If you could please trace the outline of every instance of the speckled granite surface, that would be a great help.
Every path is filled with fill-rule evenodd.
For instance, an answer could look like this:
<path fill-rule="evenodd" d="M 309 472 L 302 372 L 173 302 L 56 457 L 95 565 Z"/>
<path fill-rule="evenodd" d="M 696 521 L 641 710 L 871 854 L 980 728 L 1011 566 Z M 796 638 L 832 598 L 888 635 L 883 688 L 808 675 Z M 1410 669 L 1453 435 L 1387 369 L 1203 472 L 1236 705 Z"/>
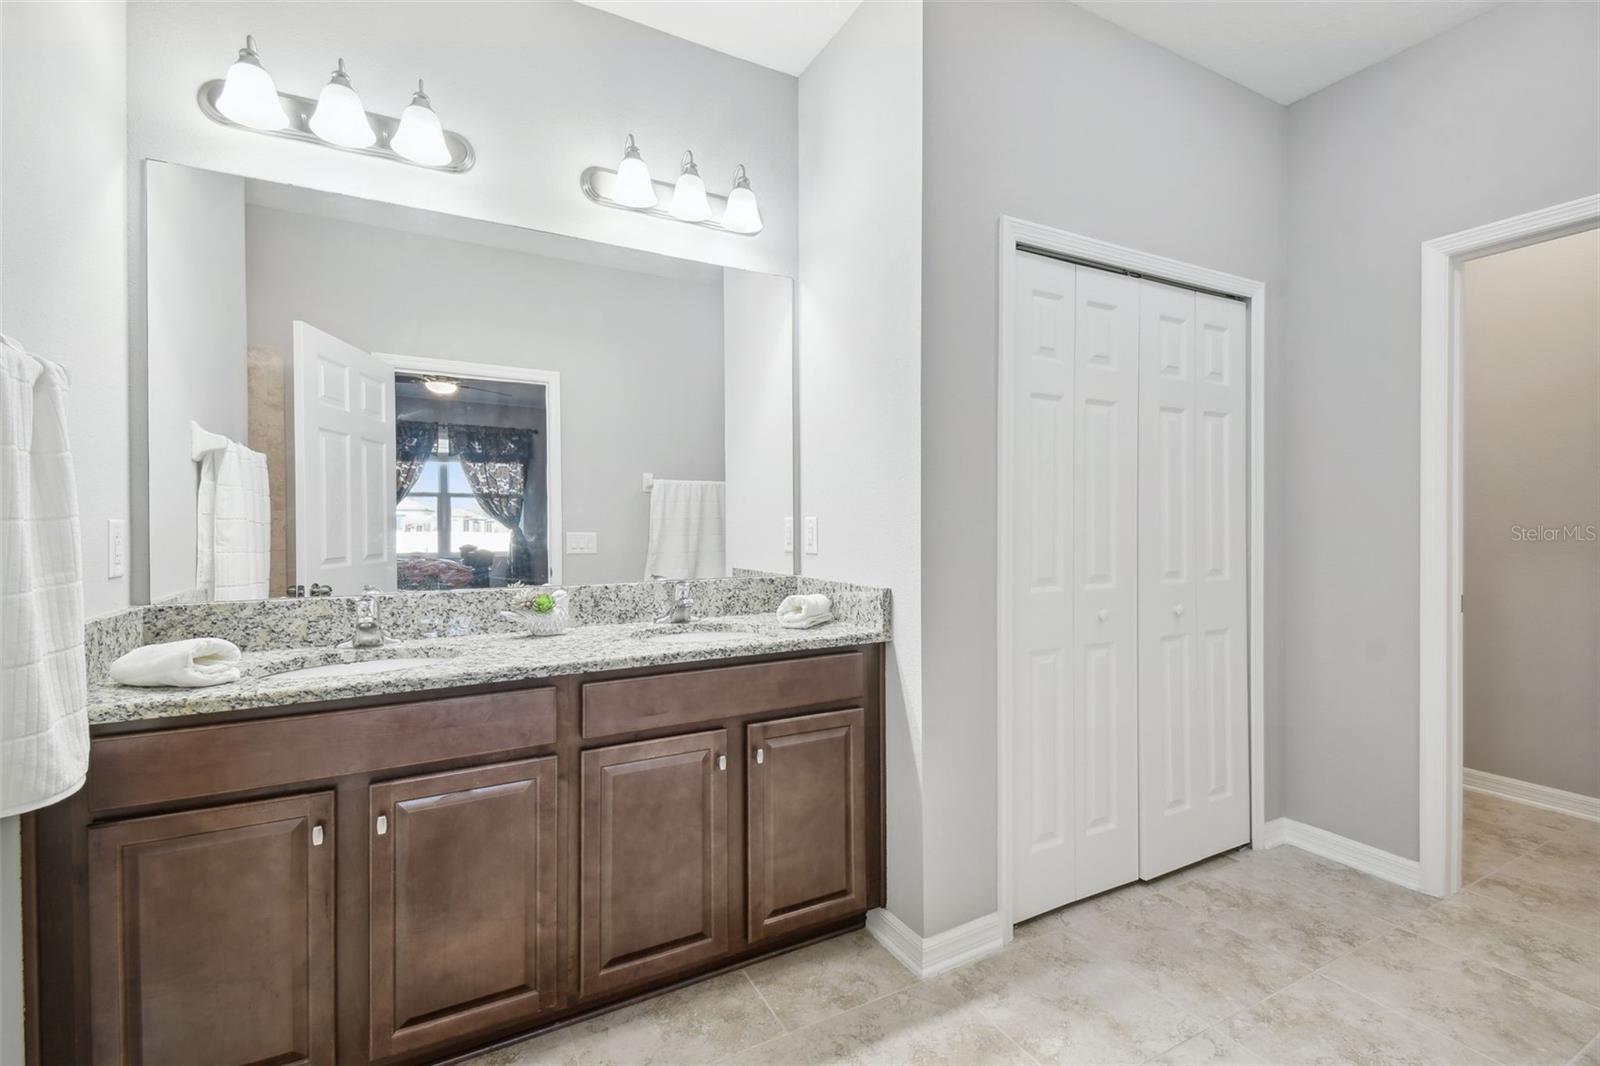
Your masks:
<path fill-rule="evenodd" d="M 737 577 L 692 582 L 698 622 L 685 626 L 654 625 L 671 594 L 661 582 L 568 587 L 575 627 L 559 637 L 532 638 L 497 613 L 530 597 L 531 589 L 389 594 L 383 597 L 384 648 L 360 652 L 334 647 L 353 631 L 353 598 L 280 600 L 145 607 L 94 620 L 88 626 L 91 725 L 454 688 L 551 676 L 827 648 L 886 641 L 890 638 L 888 590 L 779 575 L 741 574 Z M 134 646 L 195 636 L 219 636 L 236 642 L 244 652 L 242 681 L 204 689 L 132 688 L 107 681 L 108 663 Z M 784 630 L 772 616 L 782 597 L 797 591 L 826 591 L 834 600 L 836 621 L 810 630 Z M 298 679 L 281 677 L 284 672 L 336 663 L 398 658 L 429 661 L 379 673 Z"/>

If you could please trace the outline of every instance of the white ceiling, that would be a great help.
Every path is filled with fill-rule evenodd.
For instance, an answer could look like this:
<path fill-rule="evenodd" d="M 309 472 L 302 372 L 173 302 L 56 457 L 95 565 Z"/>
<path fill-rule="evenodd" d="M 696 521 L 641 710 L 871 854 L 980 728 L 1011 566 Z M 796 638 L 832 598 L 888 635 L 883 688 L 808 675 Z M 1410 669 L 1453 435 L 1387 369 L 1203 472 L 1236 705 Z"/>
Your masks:
<path fill-rule="evenodd" d="M 1257 0 L 1253 2 L 1206 0 L 1075 0 L 1080 7 L 1281 104 L 1286 105 L 1462 23 L 1497 5 L 1489 0 Z"/>
<path fill-rule="evenodd" d="M 732 56 L 795 76 L 799 76 L 855 11 L 861 0 L 578 0 L 588 5 Z"/>

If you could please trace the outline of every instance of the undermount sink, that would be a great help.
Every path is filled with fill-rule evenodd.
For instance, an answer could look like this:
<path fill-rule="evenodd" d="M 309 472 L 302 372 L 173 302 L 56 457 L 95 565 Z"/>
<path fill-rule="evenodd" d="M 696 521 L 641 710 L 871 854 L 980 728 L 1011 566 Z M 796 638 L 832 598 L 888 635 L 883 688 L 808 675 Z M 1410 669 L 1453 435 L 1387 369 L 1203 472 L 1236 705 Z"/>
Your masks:
<path fill-rule="evenodd" d="M 288 670 L 271 675 L 271 681 L 291 681 L 371 675 L 426 666 L 438 662 L 438 658 L 408 657 L 345 662 Z"/>
<path fill-rule="evenodd" d="M 649 639 L 657 642 L 679 644 L 700 644 L 730 642 L 753 641 L 760 639 L 757 634 L 729 628 L 707 626 L 696 628 L 678 628 L 654 630 L 646 634 Z"/>

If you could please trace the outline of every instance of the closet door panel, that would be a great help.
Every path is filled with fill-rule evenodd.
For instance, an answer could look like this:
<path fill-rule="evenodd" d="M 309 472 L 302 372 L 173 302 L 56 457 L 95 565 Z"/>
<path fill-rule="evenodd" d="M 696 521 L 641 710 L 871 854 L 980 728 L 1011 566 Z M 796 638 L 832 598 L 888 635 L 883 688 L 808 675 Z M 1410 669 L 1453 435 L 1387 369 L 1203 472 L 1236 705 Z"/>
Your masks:
<path fill-rule="evenodd" d="M 1195 293 L 1147 281 L 1141 283 L 1139 492 L 1140 718 L 1141 810 L 1140 875 L 1150 878 L 1153 869 L 1183 865 L 1173 857 L 1188 853 L 1182 836 L 1195 800 L 1193 767 L 1196 616 L 1194 604 L 1195 540 Z"/>
<path fill-rule="evenodd" d="M 1011 395 L 1014 463 L 1013 512 L 1012 661 L 1003 665 L 1013 680 L 1013 918 L 1018 921 L 1062 905 L 1074 898 L 1076 827 L 1073 697 L 1074 684 L 1072 540 L 1074 439 L 1072 410 L 1075 331 L 1075 268 L 1071 265 L 1018 251 L 1015 262 L 1014 316 L 1015 374 Z"/>
<path fill-rule="evenodd" d="M 1198 435 L 1196 621 L 1199 640 L 1198 725 L 1201 732 L 1197 771 L 1208 816 L 1196 824 L 1192 845 L 1212 853 L 1246 843 L 1249 835 L 1247 619 L 1247 368 L 1246 306 L 1241 302 L 1197 293 L 1196 300 L 1198 364 L 1196 399 Z"/>
<path fill-rule="evenodd" d="M 1078 266 L 1076 281 L 1076 340 L 1074 356 L 1074 649 L 1077 674 L 1074 705 L 1076 832 L 1076 873 L 1073 898 L 1081 898 L 1138 879 L 1138 845 L 1137 490 L 1140 286 L 1136 278 Z"/>
<path fill-rule="evenodd" d="M 1150 879 L 1247 841 L 1249 829 L 1244 600 L 1244 304 L 1145 281 L 1141 291 L 1140 477 L 1140 876 Z"/>

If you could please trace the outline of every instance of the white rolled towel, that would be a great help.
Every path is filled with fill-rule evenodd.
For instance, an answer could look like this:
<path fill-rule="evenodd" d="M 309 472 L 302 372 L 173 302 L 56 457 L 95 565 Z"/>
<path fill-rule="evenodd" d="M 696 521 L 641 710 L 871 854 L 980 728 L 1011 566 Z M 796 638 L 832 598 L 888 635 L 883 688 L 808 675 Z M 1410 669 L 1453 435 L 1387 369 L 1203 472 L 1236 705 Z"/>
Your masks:
<path fill-rule="evenodd" d="M 788 595 L 777 608 L 777 617 L 782 626 L 788 628 L 810 628 L 833 620 L 830 598 L 823 594 Z"/>
<path fill-rule="evenodd" d="M 142 646 L 120 657 L 110 666 L 110 676 L 120 684 L 134 686 L 204 687 L 238 681 L 241 675 L 238 665 L 241 650 L 230 641 L 218 638 L 196 638 Z"/>

